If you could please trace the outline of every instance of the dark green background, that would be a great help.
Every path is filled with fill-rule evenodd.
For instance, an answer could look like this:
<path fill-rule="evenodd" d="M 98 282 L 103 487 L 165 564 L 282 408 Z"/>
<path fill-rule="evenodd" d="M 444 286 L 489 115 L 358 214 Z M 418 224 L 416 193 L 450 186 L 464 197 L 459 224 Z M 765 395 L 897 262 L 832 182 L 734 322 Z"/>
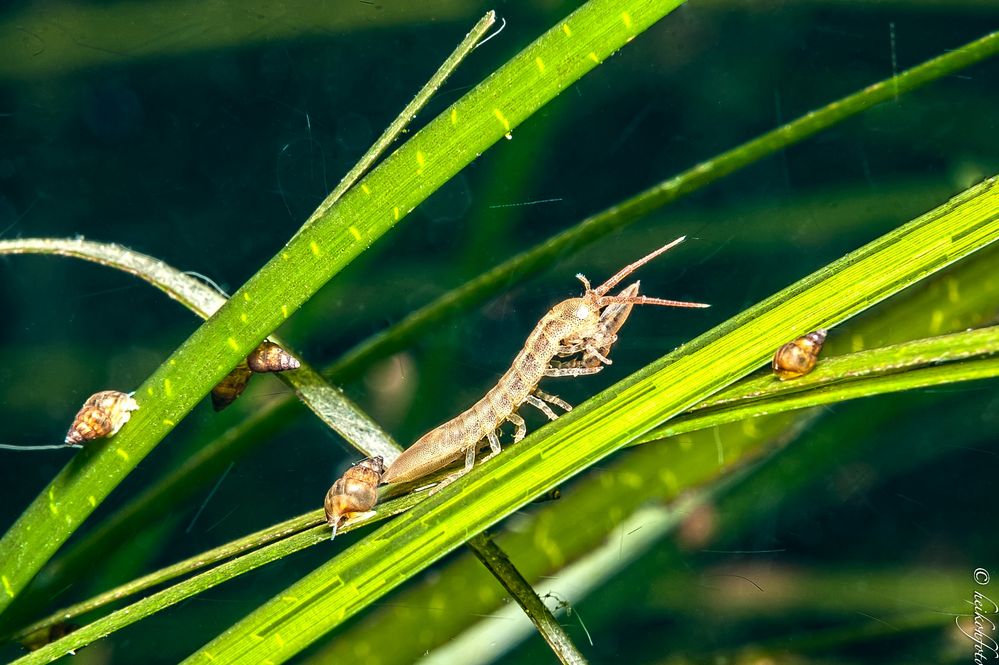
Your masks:
<path fill-rule="evenodd" d="M 280 248 L 487 8 L 507 20 L 506 30 L 471 56 L 413 124 L 417 128 L 577 5 L 563 2 L 500 3 L 447 2 L 205 3 L 80 2 L 72 6 L 32 2 L 7 3 L 0 11 L 0 226 L 2 237 L 77 236 L 118 243 L 208 276 L 232 292 Z M 588 215 L 779 124 L 995 29 L 999 5 L 988 1 L 854 2 L 701 2 L 693 1 L 642 35 L 476 161 L 327 286 L 280 333 L 318 367 L 443 292 Z M 682 233 L 689 242 L 640 272 L 644 293 L 711 302 L 711 311 L 636 310 L 615 350 L 615 364 L 601 375 L 547 386 L 574 404 L 746 307 L 999 170 L 999 62 L 986 62 L 863 114 L 700 192 L 575 255 L 561 257 L 548 272 L 440 329 L 347 390 L 404 444 L 472 402 L 501 373 L 536 320 L 554 302 L 578 291 L 576 271 L 600 281 L 619 267 Z M 994 523 L 999 397 L 993 382 L 835 407 L 836 424 L 802 437 L 858 436 L 949 452 L 902 474 L 880 473 L 876 462 L 848 493 L 816 485 L 811 505 L 782 505 L 772 485 L 754 490 L 771 511 L 725 547 L 782 550 L 751 559 L 761 565 L 823 562 L 860 570 L 898 563 L 963 571 L 998 561 Z M 134 389 L 199 323 L 194 316 L 144 283 L 97 266 L 55 257 L 2 257 L 0 263 L 0 408 L 4 443 L 59 443 L 82 399 L 99 389 Z M 52 601 L 57 606 L 316 506 L 330 483 L 354 456 L 307 416 L 233 467 L 190 529 L 205 494 L 147 533 L 148 551 L 138 545 Z M 752 619 L 717 618 L 709 607 L 678 618 L 647 598 L 645 585 L 660 567 L 647 561 L 604 591 L 619 600 L 578 606 L 596 645 L 584 649 L 598 662 L 654 662 L 679 650 L 700 653 L 843 622 L 808 610 Z M 83 651 L 73 662 L 175 662 L 328 555 L 314 550 L 222 586 Z M 227 426 L 287 388 L 268 377 L 222 416 L 202 404 L 92 517 L 90 525 L 186 455 L 194 433 Z M 70 453 L 0 453 L 0 526 L 7 527 L 56 472 Z M 928 652 L 970 661 L 972 645 L 936 631 L 840 653 L 830 662 L 916 662 Z M 93 15 L 126 17 L 115 33 L 94 36 L 80 22 Z M 549 662 L 537 638 L 510 662 Z M 720 558 L 691 553 L 686 569 L 718 564 Z"/>

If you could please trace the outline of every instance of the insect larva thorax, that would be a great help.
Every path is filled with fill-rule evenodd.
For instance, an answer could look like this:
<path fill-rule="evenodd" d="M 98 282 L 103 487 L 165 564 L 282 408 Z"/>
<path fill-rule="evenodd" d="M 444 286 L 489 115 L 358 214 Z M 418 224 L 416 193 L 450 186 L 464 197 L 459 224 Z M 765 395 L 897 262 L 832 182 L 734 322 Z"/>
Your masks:
<path fill-rule="evenodd" d="M 470 446 L 477 446 L 501 425 L 510 413 L 514 412 L 540 381 L 546 368 L 564 343 L 591 336 L 600 324 L 599 308 L 593 295 L 564 300 L 547 313 L 534 328 L 509 368 L 494 386 L 476 403 L 454 418 L 426 433 L 396 459 L 382 478 L 384 483 L 404 482 L 422 477 L 463 456 Z"/>

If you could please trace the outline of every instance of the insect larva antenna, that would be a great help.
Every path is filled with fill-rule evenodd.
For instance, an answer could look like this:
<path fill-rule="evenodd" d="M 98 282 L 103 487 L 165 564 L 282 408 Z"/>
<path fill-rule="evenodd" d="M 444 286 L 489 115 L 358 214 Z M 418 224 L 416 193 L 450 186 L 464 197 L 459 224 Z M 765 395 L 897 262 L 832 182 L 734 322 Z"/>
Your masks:
<path fill-rule="evenodd" d="M 611 304 L 619 303 L 622 304 L 655 305 L 675 307 L 694 308 L 707 308 L 711 306 L 710 304 L 693 302 L 670 300 L 640 295 L 631 297 L 623 296 L 604 296 L 600 297 L 598 302 L 601 307 Z"/>
<path fill-rule="evenodd" d="M 644 257 L 624 267 L 617 273 L 595 289 L 593 290 L 598 296 L 602 296 L 619 283 L 623 279 L 640 267 L 647 263 L 661 254 L 681 243 L 686 239 L 686 236 L 682 236 L 667 244 Z"/>
<path fill-rule="evenodd" d="M 576 278 L 580 280 L 583 284 L 585 288 L 586 292 L 591 291 L 591 287 L 590 283 L 586 277 L 581 273 L 577 273 Z"/>

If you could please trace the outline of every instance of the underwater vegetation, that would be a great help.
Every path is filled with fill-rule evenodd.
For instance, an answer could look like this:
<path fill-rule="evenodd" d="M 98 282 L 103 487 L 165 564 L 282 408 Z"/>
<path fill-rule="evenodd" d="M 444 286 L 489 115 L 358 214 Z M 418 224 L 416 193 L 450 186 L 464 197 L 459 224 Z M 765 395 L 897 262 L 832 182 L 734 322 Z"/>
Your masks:
<path fill-rule="evenodd" d="M 540 662 L 773 663 L 964 662 L 988 655 L 999 546 L 991 522 L 999 436 L 999 137 L 995 125 L 999 9 L 987 2 L 758 3 L 615 0 L 490 6 L 453 0 L 418 3 L 155 3 L 134 1 L 63 4 L 19 2 L 0 10 L 0 345 L 2 528 L 0 552 L 0 660 L 28 663 L 71 662 Z M 383 485 L 400 451 L 480 400 L 509 367 L 529 368 L 524 346 L 542 360 L 495 429 L 475 435 L 485 458 L 493 435 L 503 451 L 432 492 L 458 465 Z M 618 284 L 593 321 L 548 343 L 531 332 L 552 308 L 584 294 L 577 272 L 601 283 L 623 266 L 684 235 L 685 242 Z M 622 308 L 640 295 L 711 304 L 709 309 Z M 76 413 L 85 440 L 81 448 L 62 445 Z M 80 406 L 113 387 L 109 401 Z"/>

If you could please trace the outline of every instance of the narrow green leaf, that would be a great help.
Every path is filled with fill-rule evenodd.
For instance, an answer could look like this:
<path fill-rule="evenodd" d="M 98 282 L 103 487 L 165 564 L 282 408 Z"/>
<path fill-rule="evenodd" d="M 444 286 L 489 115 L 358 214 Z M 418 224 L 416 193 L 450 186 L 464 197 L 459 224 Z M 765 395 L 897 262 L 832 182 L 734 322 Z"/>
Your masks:
<path fill-rule="evenodd" d="M 477 155 L 512 130 L 561 91 L 680 4 L 683 0 L 591 0 L 543 35 L 434 120 L 380 164 L 322 216 L 309 222 L 205 324 L 172 354 L 135 392 L 141 408 L 113 439 L 80 452 L 50 484 L 0 540 L 0 561 L 4 562 L 0 594 L 0 611 L 4 610 L 59 547 L 109 493 L 235 364 L 294 312 L 328 280 Z"/>
<path fill-rule="evenodd" d="M 993 178 L 971 189 L 946 204 L 859 249 L 744 312 L 585 403 L 548 428 L 479 467 L 418 506 L 404 517 L 312 572 L 188 658 L 191 663 L 222 661 L 229 663 L 282 662 L 454 548 L 540 494 L 650 430 L 654 425 L 703 399 L 768 361 L 773 349 L 802 330 L 831 327 L 951 263 L 999 239 L 999 181 Z"/>

